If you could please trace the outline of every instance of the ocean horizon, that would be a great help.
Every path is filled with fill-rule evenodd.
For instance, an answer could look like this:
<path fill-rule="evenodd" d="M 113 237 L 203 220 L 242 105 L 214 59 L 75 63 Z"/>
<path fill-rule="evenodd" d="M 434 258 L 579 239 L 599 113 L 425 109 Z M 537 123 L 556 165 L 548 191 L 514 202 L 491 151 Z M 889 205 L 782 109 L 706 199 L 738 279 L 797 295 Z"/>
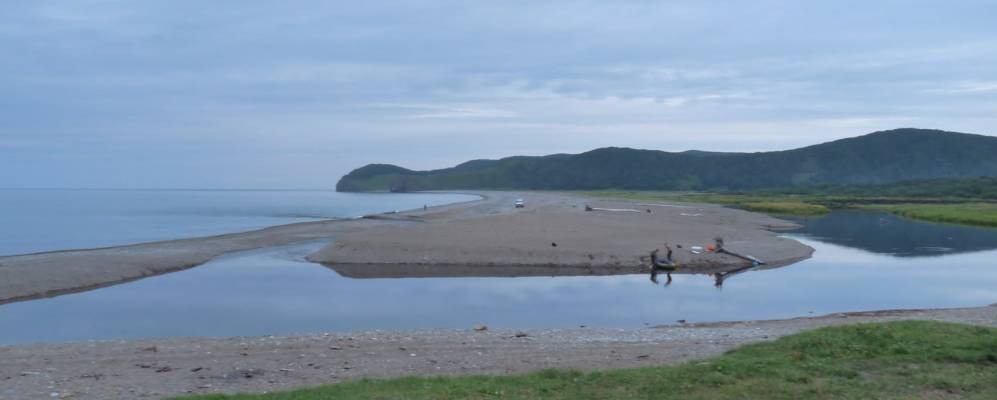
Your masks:
<path fill-rule="evenodd" d="M 103 247 L 240 232 L 293 223 L 333 219 L 355 218 L 367 214 L 413 209 L 472 200 L 478 196 L 446 193 L 346 193 L 317 189 L 196 189 L 142 188 L 136 189 L 114 188 L 2 188 L 0 195 L 0 256 Z"/>

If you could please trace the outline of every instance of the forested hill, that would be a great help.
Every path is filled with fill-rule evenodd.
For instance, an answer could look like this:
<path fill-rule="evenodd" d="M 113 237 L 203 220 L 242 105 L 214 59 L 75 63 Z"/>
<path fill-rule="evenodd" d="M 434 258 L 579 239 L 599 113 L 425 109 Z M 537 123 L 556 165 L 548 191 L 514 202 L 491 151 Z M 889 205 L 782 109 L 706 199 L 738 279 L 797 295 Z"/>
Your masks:
<path fill-rule="evenodd" d="M 428 171 L 414 171 L 388 164 L 372 164 L 352 171 L 338 182 L 337 191 L 405 191 L 451 189 L 537 189 L 560 190 L 622 189 L 643 190 L 735 190 L 810 186 L 824 184 L 877 184 L 913 180 L 997 176 L 997 137 L 933 130 L 907 128 L 879 132 L 791 150 L 753 153 L 690 151 L 678 153 L 624 148 L 602 148 L 579 154 L 559 154 L 539 157 L 517 156 L 494 160 L 473 160 L 451 168 Z"/>

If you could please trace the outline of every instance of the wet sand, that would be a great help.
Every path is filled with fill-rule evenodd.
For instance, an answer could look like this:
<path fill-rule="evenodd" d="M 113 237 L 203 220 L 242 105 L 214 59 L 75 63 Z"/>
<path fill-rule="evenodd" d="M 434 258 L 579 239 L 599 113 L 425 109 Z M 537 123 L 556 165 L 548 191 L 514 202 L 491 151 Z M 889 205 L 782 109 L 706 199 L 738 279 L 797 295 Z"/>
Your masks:
<path fill-rule="evenodd" d="M 648 251 L 663 242 L 686 246 L 676 250 L 675 257 L 687 272 L 740 267 L 750 263 L 735 257 L 711 253 L 696 255 L 688 252 L 688 245 L 708 245 L 716 235 L 724 237 L 729 248 L 750 254 L 777 266 L 809 257 L 813 250 L 795 241 L 778 237 L 767 229 L 789 228 L 793 224 L 767 216 L 710 205 L 688 205 L 680 207 L 644 206 L 628 202 L 602 201 L 564 194 L 499 192 L 481 192 L 483 200 L 400 213 L 382 214 L 358 220 L 325 221 L 293 224 L 234 234 L 86 250 L 73 250 L 0 257 L 0 304 L 83 291 L 193 267 L 226 253 L 336 237 L 336 242 L 308 258 L 326 264 L 420 264 L 479 266 L 510 269 L 487 274 L 504 276 L 522 266 L 547 269 L 534 274 L 559 275 L 554 269 L 599 269 L 601 274 L 639 272 L 646 269 Z M 594 207 L 650 209 L 654 212 L 583 211 L 586 203 Z M 513 200 L 521 197 L 527 199 L 527 208 L 513 209 Z"/>
<path fill-rule="evenodd" d="M 417 265 L 489 266 L 500 268 L 531 266 L 536 268 L 534 275 L 544 275 L 543 268 L 553 275 L 560 269 L 593 268 L 601 272 L 634 273 L 648 270 L 650 250 L 667 243 L 671 245 L 680 271 L 705 273 L 725 268 L 735 268 L 751 265 L 750 261 L 726 254 L 707 252 L 696 254 L 691 251 L 691 246 L 707 247 L 717 237 L 724 237 L 726 249 L 756 257 L 770 266 L 784 265 L 810 257 L 813 249 L 794 240 L 779 237 L 771 231 L 796 227 L 792 223 L 759 214 L 712 205 L 641 205 L 637 202 L 602 200 L 551 194 L 529 193 L 526 208 L 514 209 L 510 198 L 503 213 L 405 226 L 379 227 L 342 235 L 332 244 L 310 256 L 309 260 L 330 265 L 346 264 Z M 596 211 L 586 211 L 587 204 Z"/>
<path fill-rule="evenodd" d="M 827 316 L 781 320 L 676 325 L 642 329 L 596 329 L 484 330 L 371 331 L 285 336 L 179 339 L 0 346 L 0 399 L 68 398 L 77 399 L 117 399 L 156 398 L 194 393 L 262 392 L 311 386 L 367 377 L 427 376 L 520 373 L 548 368 L 605 369 L 668 364 L 715 356 L 743 344 L 770 340 L 823 326 L 914 319 L 943 321 L 997 327 L 997 304 L 987 307 L 940 310 L 887 311 L 831 314 Z"/>

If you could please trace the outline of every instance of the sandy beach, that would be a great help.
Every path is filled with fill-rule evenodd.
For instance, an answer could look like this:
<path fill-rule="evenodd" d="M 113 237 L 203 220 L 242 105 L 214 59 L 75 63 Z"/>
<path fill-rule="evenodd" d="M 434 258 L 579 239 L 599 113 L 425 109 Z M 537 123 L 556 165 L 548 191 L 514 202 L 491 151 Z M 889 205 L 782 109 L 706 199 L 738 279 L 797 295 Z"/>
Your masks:
<path fill-rule="evenodd" d="M 308 258 L 313 261 L 331 265 L 343 264 L 492 266 L 498 268 L 513 266 L 527 266 L 550 269 L 591 268 L 603 272 L 634 273 L 648 271 L 650 250 L 668 243 L 673 249 L 679 272 L 698 273 L 714 272 L 751 265 L 750 261 L 730 255 L 713 252 L 693 252 L 691 246 L 708 247 L 716 237 L 723 237 L 726 249 L 761 259 L 769 266 L 781 266 L 809 257 L 814 249 L 789 239 L 779 237 L 772 231 L 797 227 L 791 223 L 759 214 L 712 205 L 692 204 L 649 204 L 636 202 L 604 200 L 552 194 L 528 193 L 525 208 L 511 208 L 513 199 L 497 204 L 504 212 L 457 219 L 427 219 L 427 223 L 404 226 L 384 226 L 337 236 L 337 241 Z"/>
<path fill-rule="evenodd" d="M 95 249 L 61 251 L 0 257 L 0 304 L 88 290 L 197 266 L 225 253 L 334 237 L 336 242 L 308 258 L 324 264 L 418 265 L 493 267 L 485 275 L 506 274 L 526 266 L 535 268 L 533 274 L 562 275 L 593 273 L 604 274 L 645 272 L 648 252 L 666 241 L 675 246 L 675 257 L 685 273 L 704 273 L 742 268 L 750 263 L 742 259 L 715 253 L 694 254 L 687 250 L 693 245 L 707 246 L 717 235 L 725 238 L 728 248 L 753 255 L 776 267 L 809 257 L 813 250 L 795 241 L 779 237 L 769 230 L 793 227 L 790 223 L 763 215 L 711 205 L 641 205 L 637 203 L 599 200 L 564 194 L 545 193 L 481 192 L 482 200 L 406 212 L 373 215 L 363 219 L 311 222 L 279 226 L 242 233 Z M 596 208 L 641 210 L 641 212 L 611 211 L 585 211 L 586 204 Z M 515 198 L 527 198 L 526 208 L 513 208 Z"/>

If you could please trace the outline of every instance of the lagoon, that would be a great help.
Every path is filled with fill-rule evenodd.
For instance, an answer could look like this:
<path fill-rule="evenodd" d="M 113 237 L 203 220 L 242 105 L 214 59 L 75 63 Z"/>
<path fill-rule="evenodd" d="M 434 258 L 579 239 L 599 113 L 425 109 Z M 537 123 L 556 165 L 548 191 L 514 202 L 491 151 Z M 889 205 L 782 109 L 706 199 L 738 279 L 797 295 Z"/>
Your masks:
<path fill-rule="evenodd" d="M 323 241 L 230 254 L 193 269 L 87 292 L 0 306 L 0 344 L 172 337 L 266 335 L 383 329 L 469 328 L 480 323 L 499 328 L 613 327 L 635 328 L 686 321 L 699 322 L 786 318 L 852 311 L 980 306 L 997 302 L 997 230 L 911 221 L 877 212 L 836 211 L 822 218 L 799 220 L 805 227 L 785 234 L 817 249 L 813 258 L 781 268 L 751 270 L 727 277 L 719 288 L 713 276 L 675 274 L 671 285 L 652 284 L 646 275 L 525 277 L 348 278 L 332 268 L 304 261 L 304 257 L 329 242 Z"/>

